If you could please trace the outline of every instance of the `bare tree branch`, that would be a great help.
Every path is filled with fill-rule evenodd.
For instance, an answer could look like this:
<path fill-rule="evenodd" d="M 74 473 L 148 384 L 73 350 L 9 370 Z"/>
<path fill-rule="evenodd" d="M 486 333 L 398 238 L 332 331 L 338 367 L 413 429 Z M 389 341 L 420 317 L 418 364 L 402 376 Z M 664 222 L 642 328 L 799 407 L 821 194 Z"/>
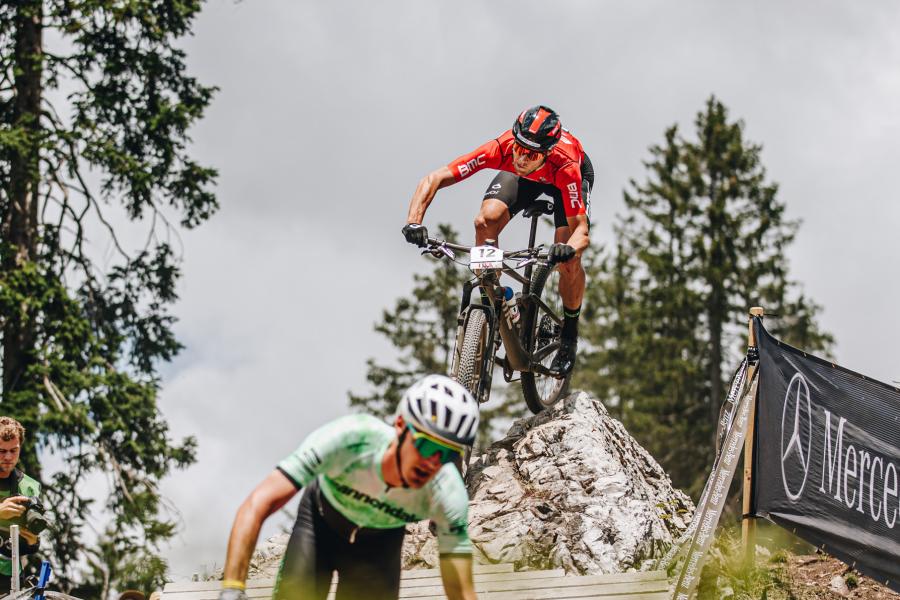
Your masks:
<path fill-rule="evenodd" d="M 63 395 L 59 391 L 54 384 L 50 380 L 46 373 L 43 378 L 44 385 L 47 390 L 49 395 L 54 402 L 54 404 L 59 412 L 63 412 L 68 409 L 70 405 Z M 45 365 L 46 367 L 46 360 Z"/>

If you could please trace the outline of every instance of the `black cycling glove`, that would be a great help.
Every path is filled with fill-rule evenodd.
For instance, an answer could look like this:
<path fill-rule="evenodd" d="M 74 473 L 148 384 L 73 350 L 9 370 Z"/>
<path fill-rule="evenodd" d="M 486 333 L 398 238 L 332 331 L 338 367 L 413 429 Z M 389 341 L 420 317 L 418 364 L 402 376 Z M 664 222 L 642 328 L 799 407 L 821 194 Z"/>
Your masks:
<path fill-rule="evenodd" d="M 402 232 L 407 242 L 422 247 L 426 246 L 428 235 L 427 228 L 421 224 L 413 223 L 408 223 L 402 228 Z"/>
<path fill-rule="evenodd" d="M 551 266 L 557 264 L 566 262 L 574 257 L 576 252 L 574 248 L 566 244 L 560 243 L 554 243 L 550 248 L 548 254 L 548 264 Z"/>

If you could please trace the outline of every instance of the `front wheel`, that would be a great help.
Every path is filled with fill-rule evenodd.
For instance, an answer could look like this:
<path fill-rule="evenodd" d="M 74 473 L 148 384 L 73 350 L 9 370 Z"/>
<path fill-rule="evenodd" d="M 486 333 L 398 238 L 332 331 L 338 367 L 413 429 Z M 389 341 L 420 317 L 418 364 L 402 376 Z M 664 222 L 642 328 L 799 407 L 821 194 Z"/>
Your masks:
<path fill-rule="evenodd" d="M 458 369 L 456 375 L 457 381 L 467 389 L 477 401 L 482 402 L 487 399 L 479 398 L 479 388 L 485 376 L 483 367 L 485 354 L 487 350 L 488 330 L 486 315 L 482 310 L 470 310 L 468 314 L 459 356 Z"/>
<path fill-rule="evenodd" d="M 553 312 L 552 314 L 535 302 L 528 303 L 522 325 L 522 340 L 525 351 L 531 358 L 531 363 L 539 363 L 548 369 L 560 345 L 560 317 L 563 313 L 563 303 L 558 291 L 559 275 L 557 271 L 542 264 L 535 269 L 532 276 L 530 290 L 533 294 L 542 299 Z M 533 372 L 521 372 L 521 382 L 524 398 L 529 409 L 536 415 L 554 404 L 568 392 L 571 372 L 564 380 Z"/>

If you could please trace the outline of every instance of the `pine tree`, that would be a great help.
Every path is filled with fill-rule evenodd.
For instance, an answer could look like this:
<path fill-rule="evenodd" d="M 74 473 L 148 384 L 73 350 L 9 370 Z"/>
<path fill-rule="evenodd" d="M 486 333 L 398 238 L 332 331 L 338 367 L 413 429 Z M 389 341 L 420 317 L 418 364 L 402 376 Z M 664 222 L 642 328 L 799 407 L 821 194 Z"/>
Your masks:
<path fill-rule="evenodd" d="M 599 282 L 588 285 L 600 307 L 598 352 L 594 360 L 604 366 L 603 388 L 597 391 L 612 405 L 616 405 L 625 424 L 670 473 L 676 484 L 697 492 L 712 458 L 715 423 L 726 389 L 724 369 L 737 362 L 746 349 L 747 308 L 758 304 L 785 318 L 766 323 L 774 333 L 793 343 L 802 343 L 810 351 L 827 352 L 833 340 L 816 325 L 818 306 L 808 300 L 789 278 L 784 250 L 793 240 L 799 223 L 785 219 L 785 206 L 777 197 L 777 185 L 768 181 L 760 160 L 761 146 L 745 140 L 743 122 L 729 122 L 726 107 L 712 96 L 695 120 L 696 140 L 683 139 L 676 125 L 666 130 L 664 144 L 651 147 L 647 181 L 632 183 L 624 195 L 626 212 L 616 225 L 617 252 Z"/>
<path fill-rule="evenodd" d="M 162 513 L 157 484 L 171 469 L 188 465 L 194 460 L 194 439 L 172 440 L 157 406 L 158 364 L 171 359 L 181 347 L 172 332 L 173 318 L 167 309 L 176 298 L 179 259 L 172 245 L 179 227 L 192 228 L 206 220 L 218 207 L 210 188 L 216 174 L 189 157 L 187 130 L 202 114 L 214 91 L 187 75 L 179 39 L 188 33 L 200 1 L 151 0 L 72 2 L 65 0 L 16 0 L 0 4 L 0 331 L 2 335 L 2 412 L 18 418 L 31 434 L 22 456 L 23 469 L 44 484 L 46 503 L 57 524 L 50 543 L 56 584 L 70 589 L 75 567 L 89 558 L 83 535 L 93 500 L 85 496 L 84 481 L 94 473 L 106 473 L 111 488 L 101 507 L 111 516 L 108 543 L 119 548 L 134 544 L 150 551 L 174 533 L 174 523 Z M 132 250 L 112 222 L 144 223 L 147 242 Z M 51 454 L 67 468 L 51 476 L 43 470 L 41 459 Z"/>
<path fill-rule="evenodd" d="M 166 575 L 168 566 L 165 560 L 141 547 L 138 540 L 126 540 L 108 530 L 88 552 L 86 557 L 87 567 L 85 575 L 82 579 L 86 582 L 72 590 L 72 594 L 80 598 L 95 598 L 99 600 L 111 600 L 126 590 L 137 590 L 148 596 L 155 590 L 162 589 L 167 581 Z"/>

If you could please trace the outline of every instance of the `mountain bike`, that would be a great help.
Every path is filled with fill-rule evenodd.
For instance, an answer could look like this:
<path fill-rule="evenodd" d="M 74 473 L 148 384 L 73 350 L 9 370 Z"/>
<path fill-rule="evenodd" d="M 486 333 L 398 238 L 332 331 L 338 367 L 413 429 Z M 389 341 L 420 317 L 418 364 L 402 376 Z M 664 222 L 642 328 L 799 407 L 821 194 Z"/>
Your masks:
<path fill-rule="evenodd" d="M 541 214 L 553 214 L 553 202 L 537 202 L 524 212 L 524 216 L 532 218 L 528 248 L 506 252 L 490 240 L 483 246 L 465 246 L 442 240 L 429 238 L 423 253 L 465 264 L 473 273 L 473 278 L 464 283 L 459 312 L 456 344 L 454 349 L 450 376 L 467 388 L 481 404 L 490 398 L 494 364 L 500 365 L 506 382 L 514 382 L 516 372 L 520 373 L 521 386 L 527 406 L 535 414 L 552 405 L 567 393 L 570 375 L 560 379 L 551 375 L 548 368 L 560 345 L 559 338 L 562 326 L 562 301 L 558 292 L 558 271 L 547 263 L 547 250 L 543 244 L 535 246 L 537 223 Z M 502 274 L 521 284 L 521 292 L 509 294 L 509 288 L 499 282 Z M 469 254 L 469 263 L 457 259 L 457 252 Z M 473 302 L 472 292 L 478 288 L 481 300 Z M 501 345 L 506 349 L 503 356 L 496 355 Z"/>

